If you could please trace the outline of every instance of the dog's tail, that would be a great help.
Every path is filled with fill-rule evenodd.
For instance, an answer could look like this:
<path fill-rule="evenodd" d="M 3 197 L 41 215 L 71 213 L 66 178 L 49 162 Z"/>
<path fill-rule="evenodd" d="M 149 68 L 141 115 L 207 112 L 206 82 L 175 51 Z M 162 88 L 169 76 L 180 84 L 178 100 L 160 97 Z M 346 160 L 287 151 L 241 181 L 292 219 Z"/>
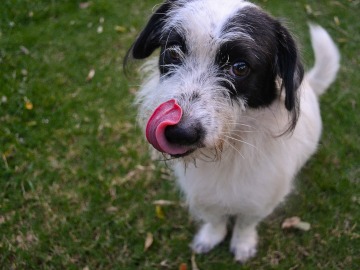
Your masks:
<path fill-rule="evenodd" d="M 325 29 L 317 25 L 310 25 L 310 30 L 312 46 L 314 51 L 315 59 L 315 63 L 313 67 L 307 74 L 307 78 L 310 84 L 318 96 L 324 93 L 325 91 L 335 79 L 340 66 L 340 55 L 339 51 L 334 42 Z"/>

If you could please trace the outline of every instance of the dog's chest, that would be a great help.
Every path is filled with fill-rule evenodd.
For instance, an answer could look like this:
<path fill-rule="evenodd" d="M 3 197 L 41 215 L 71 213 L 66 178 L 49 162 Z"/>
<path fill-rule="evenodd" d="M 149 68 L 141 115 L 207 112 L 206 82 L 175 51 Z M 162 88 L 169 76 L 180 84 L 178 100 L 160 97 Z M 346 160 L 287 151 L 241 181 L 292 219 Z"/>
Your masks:
<path fill-rule="evenodd" d="M 264 204 L 273 205 L 278 197 L 279 193 L 287 193 L 290 188 L 290 183 L 283 182 L 281 177 L 277 177 L 282 173 L 255 167 L 258 165 L 252 165 L 240 158 L 226 162 L 214 163 L 199 162 L 196 167 L 191 165 L 186 169 L 179 163 L 175 168 L 175 172 L 180 186 L 184 192 L 190 207 L 201 208 L 210 208 L 214 211 L 220 211 L 226 214 L 232 215 L 242 213 L 255 213 L 264 211 Z"/>

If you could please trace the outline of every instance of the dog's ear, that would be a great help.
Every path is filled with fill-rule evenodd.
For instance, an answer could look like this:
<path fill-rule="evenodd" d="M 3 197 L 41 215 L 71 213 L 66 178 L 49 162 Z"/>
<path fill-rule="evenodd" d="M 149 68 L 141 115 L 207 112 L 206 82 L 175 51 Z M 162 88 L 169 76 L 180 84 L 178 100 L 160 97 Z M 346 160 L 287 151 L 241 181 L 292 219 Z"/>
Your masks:
<path fill-rule="evenodd" d="M 302 81 L 304 74 L 304 69 L 300 59 L 298 49 L 295 42 L 293 38 L 287 29 L 279 23 L 277 27 L 278 48 L 277 57 L 277 64 L 278 74 L 282 80 L 282 87 L 284 87 L 286 96 L 285 99 L 285 106 L 287 110 L 291 111 L 296 108 L 297 104 L 297 94 L 296 92 Z"/>
<path fill-rule="evenodd" d="M 162 32 L 163 27 L 165 23 L 165 18 L 172 5 L 172 2 L 176 2 L 173 0 L 168 0 L 162 4 L 154 13 L 151 17 L 149 21 L 136 40 L 129 51 L 135 59 L 143 59 L 151 55 L 154 50 L 160 46 L 160 39 Z"/>
<path fill-rule="evenodd" d="M 299 52 L 294 39 L 286 28 L 279 23 L 278 22 L 277 29 L 277 38 L 278 42 L 277 47 L 278 47 L 277 56 L 277 70 L 278 76 L 282 79 L 282 83 L 281 88 L 285 90 L 285 107 L 290 113 L 292 117 L 288 130 L 288 131 L 292 131 L 295 127 L 299 116 L 299 100 L 298 96 L 297 91 L 303 79 L 304 75 L 304 68 L 301 62 Z"/>

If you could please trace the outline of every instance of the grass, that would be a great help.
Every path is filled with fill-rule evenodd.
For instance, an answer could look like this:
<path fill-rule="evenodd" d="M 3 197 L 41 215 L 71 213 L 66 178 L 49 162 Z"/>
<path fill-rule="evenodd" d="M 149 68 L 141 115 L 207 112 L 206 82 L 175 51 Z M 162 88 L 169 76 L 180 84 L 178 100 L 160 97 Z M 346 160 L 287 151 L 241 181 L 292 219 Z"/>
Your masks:
<path fill-rule="evenodd" d="M 130 79 L 123 76 L 122 63 L 127 49 L 145 22 L 157 0 L 146 1 L 134 0 L 111 1 L 95 0 L 87 7 L 80 8 L 80 1 L 57 1 L 3 0 L 0 14 L 0 269 L 179 269 L 180 263 L 186 263 L 191 270 L 189 242 L 196 228 L 181 203 L 181 199 L 169 170 L 158 162 L 151 162 L 139 128 L 135 124 L 135 111 L 132 104 L 138 81 L 131 73 Z M 359 1 L 290 1 L 274 0 L 270 1 L 256 1 L 276 16 L 288 18 L 288 23 L 303 45 L 304 57 L 307 67 L 311 66 L 312 58 L 306 22 L 312 21 L 327 28 L 338 44 L 342 55 L 342 67 L 337 81 L 321 99 L 324 130 L 319 150 L 297 178 L 297 189 L 285 204 L 259 226 L 260 241 L 258 256 L 242 267 L 234 263 L 228 249 L 228 240 L 208 255 L 195 257 L 199 269 L 359 269 L 360 180 L 359 92 L 360 78 L 358 74 L 360 61 L 358 46 L 360 42 Z M 283 219 L 296 215 L 311 223 L 313 228 L 308 232 L 284 231 L 279 227 Z M 175 201 L 175 205 L 163 206 L 157 213 L 152 201 L 160 199 Z M 149 232 L 153 235 L 153 244 L 144 252 L 144 243 Z M 96 70 L 93 79 L 86 79 L 91 69 Z"/>

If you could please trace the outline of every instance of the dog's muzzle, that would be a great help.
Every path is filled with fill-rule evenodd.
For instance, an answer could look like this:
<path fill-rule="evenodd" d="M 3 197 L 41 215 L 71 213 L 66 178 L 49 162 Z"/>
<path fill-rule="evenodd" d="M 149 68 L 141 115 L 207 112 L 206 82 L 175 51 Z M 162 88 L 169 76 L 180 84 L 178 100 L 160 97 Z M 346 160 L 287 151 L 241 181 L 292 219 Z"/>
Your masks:
<path fill-rule="evenodd" d="M 191 125 L 182 120 L 183 114 L 182 109 L 175 99 L 172 99 L 163 103 L 157 107 L 149 119 L 146 128 L 146 137 L 150 144 L 156 149 L 161 152 L 169 154 L 176 157 L 188 154 L 195 150 L 194 146 L 200 141 L 201 135 L 201 131 L 199 127 L 195 125 Z"/>

